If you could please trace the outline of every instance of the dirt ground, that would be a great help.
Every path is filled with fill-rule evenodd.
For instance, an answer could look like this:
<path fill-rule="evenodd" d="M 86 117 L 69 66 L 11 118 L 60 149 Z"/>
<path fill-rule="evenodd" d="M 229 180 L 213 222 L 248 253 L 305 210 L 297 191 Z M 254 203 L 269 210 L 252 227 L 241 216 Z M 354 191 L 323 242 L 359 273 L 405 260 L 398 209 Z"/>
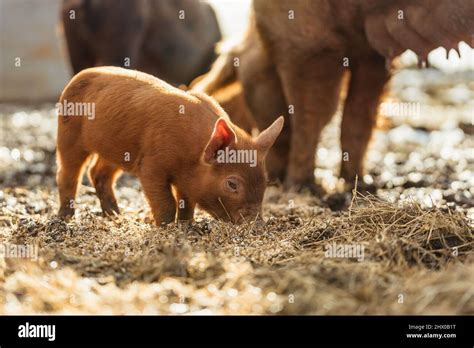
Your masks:
<path fill-rule="evenodd" d="M 265 226 L 257 228 L 251 224 L 236 226 L 216 221 L 200 212 L 192 224 L 159 228 L 153 225 L 138 182 L 135 178 L 125 175 L 118 181 L 117 192 L 122 216 L 103 218 L 93 189 L 85 178 L 80 193 L 76 219 L 67 223 L 57 219 L 57 191 L 55 183 L 55 140 L 56 120 L 53 104 L 37 106 L 0 105 L 0 245 L 37 245 L 39 258 L 0 257 L 0 314 L 52 313 L 59 314 L 337 314 L 474 314 L 474 265 L 473 244 L 474 192 L 474 113 L 474 72 L 447 74 L 434 69 L 399 71 L 392 84 L 390 99 L 421 104 L 420 115 L 384 117 L 372 141 L 367 160 L 368 175 L 363 179 L 378 188 L 375 194 L 352 196 L 341 192 L 342 184 L 336 177 L 340 159 L 338 117 L 327 128 L 317 154 L 316 178 L 328 193 L 322 197 L 283 192 L 279 187 L 269 187 L 264 204 Z M 331 247 L 356 247 L 360 254 L 327 254 Z"/>

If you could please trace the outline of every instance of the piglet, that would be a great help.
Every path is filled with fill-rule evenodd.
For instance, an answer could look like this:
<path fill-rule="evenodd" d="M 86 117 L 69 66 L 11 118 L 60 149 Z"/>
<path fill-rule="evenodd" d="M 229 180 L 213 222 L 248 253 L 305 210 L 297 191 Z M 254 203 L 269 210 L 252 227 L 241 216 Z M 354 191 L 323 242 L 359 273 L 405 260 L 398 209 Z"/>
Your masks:
<path fill-rule="evenodd" d="M 263 196 L 266 187 L 265 156 L 283 128 L 283 117 L 279 118 L 257 137 L 253 138 L 230 121 L 228 116 L 215 100 L 204 94 L 191 91 L 185 92 L 145 73 L 114 67 L 99 67 L 84 70 L 73 77 L 62 93 L 58 107 L 57 159 L 58 163 L 57 179 L 60 203 L 59 215 L 63 217 L 72 216 L 78 186 L 88 159 L 94 160 L 89 170 L 89 177 L 95 188 L 104 214 L 119 213 L 113 190 L 114 182 L 123 170 L 138 177 L 157 224 L 170 223 L 176 220 L 192 220 L 196 205 L 216 218 L 237 223 L 261 218 Z"/>

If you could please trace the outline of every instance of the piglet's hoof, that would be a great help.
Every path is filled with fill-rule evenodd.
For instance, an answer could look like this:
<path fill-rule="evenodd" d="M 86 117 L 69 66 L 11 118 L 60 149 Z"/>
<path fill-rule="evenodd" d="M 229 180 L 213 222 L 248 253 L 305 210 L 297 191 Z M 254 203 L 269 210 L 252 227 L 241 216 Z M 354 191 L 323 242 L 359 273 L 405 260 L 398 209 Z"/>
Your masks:
<path fill-rule="evenodd" d="M 66 223 L 71 221 L 72 219 L 73 221 L 74 215 L 59 215 L 59 214 L 55 217 L 60 220 L 66 222 Z"/>
<path fill-rule="evenodd" d="M 74 216 L 74 209 L 67 207 L 61 207 L 57 215 L 58 219 L 62 220 L 67 221 L 71 220 Z"/>
<path fill-rule="evenodd" d="M 116 203 L 114 204 L 103 204 L 102 207 L 102 215 L 105 217 L 111 216 L 111 217 L 115 216 L 120 215 L 120 211 Z"/>

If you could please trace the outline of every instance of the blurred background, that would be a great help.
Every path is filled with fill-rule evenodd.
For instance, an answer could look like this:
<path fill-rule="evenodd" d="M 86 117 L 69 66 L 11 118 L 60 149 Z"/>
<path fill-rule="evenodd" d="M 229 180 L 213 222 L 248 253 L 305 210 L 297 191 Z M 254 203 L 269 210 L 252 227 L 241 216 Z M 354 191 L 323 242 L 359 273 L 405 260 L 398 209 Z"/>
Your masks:
<path fill-rule="evenodd" d="M 0 101 L 39 102 L 57 100 L 59 94 L 71 76 L 71 70 L 64 41 L 59 23 L 61 0 L 0 0 Z M 245 29 L 250 8 L 251 0 L 207 0 L 216 12 L 218 20 L 224 39 L 230 42 L 234 42 L 238 40 Z M 461 59 L 453 50 L 447 60 L 445 50 L 440 48 L 432 52 L 429 57 L 433 66 L 447 72 L 464 71 L 474 70 L 474 58 L 473 51 L 465 44 L 460 45 Z M 401 59 L 404 66 L 416 65 L 416 56 L 411 52 L 406 52 Z M 16 66 L 19 57 L 21 66 Z"/>
<path fill-rule="evenodd" d="M 33 102 L 56 101 L 60 93 L 72 75 L 61 27 L 59 23 L 60 16 L 61 0 L 0 0 L 0 102 Z M 245 29 L 249 9 L 251 4 L 250 0 L 212 0 L 207 2 L 215 9 L 224 39 L 235 41 Z M 21 66 L 14 66 L 17 58 L 21 58 Z"/>

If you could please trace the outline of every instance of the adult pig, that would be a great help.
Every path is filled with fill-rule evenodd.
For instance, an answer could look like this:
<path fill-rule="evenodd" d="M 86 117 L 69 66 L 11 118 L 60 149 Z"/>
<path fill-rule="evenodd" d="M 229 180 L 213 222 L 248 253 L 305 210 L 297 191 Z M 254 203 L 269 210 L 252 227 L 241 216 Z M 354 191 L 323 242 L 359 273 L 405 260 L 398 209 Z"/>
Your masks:
<path fill-rule="evenodd" d="M 207 3 L 194 0 L 63 0 L 61 18 L 70 59 L 74 73 L 93 66 L 112 65 L 140 70 L 156 76 L 174 85 L 187 84 L 196 77 L 208 71 L 215 58 L 214 46 L 222 38 L 213 8 Z"/>
<path fill-rule="evenodd" d="M 347 95 L 344 106 L 341 129 L 342 162 L 340 174 L 347 182 L 352 183 L 356 175 L 362 176 L 364 172 L 363 161 L 376 119 L 377 109 L 386 84 L 390 77 L 390 63 L 393 58 L 407 49 L 413 50 L 424 64 L 429 51 L 441 46 L 451 49 L 461 40 L 470 43 L 474 32 L 474 0 L 419 0 L 415 1 L 397 0 L 388 1 L 370 0 L 350 0 L 342 1 L 320 0 L 255 0 L 253 7 L 257 29 L 281 82 L 287 104 L 294 106 L 294 114 L 291 119 L 291 136 L 286 183 L 287 187 L 314 187 L 314 154 L 322 129 L 332 117 L 338 104 L 344 74 L 347 69 L 350 73 Z"/>

